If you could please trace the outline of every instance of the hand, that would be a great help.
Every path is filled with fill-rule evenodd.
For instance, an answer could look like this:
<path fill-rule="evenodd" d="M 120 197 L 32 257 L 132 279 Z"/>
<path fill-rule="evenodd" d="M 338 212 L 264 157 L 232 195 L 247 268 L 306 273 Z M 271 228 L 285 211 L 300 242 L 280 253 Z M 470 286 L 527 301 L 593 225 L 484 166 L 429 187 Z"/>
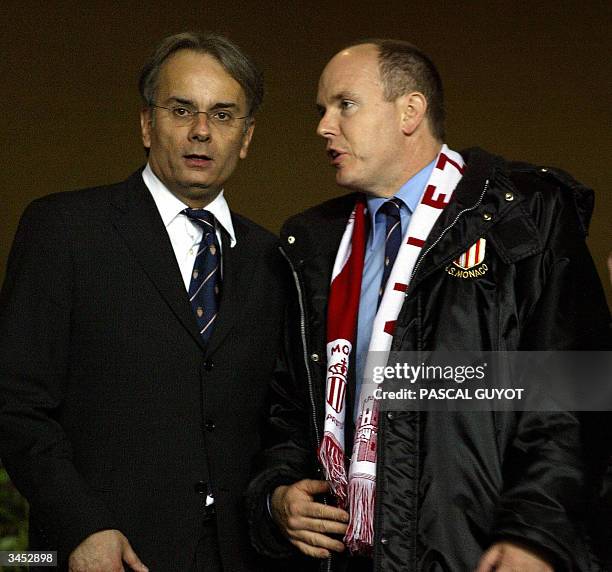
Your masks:
<path fill-rule="evenodd" d="M 508 542 L 500 542 L 495 544 L 484 553 L 480 561 L 476 572 L 554 572 L 553 567 L 534 552 L 522 546 Z"/>
<path fill-rule="evenodd" d="M 71 554 L 69 560 L 69 572 L 124 572 L 123 562 L 129 565 L 129 569 L 138 572 L 148 572 L 148 568 L 142 563 L 131 547 L 126 537 L 119 530 L 104 530 L 90 535 L 77 546 Z"/>
<path fill-rule="evenodd" d="M 329 485 L 326 481 L 308 480 L 302 480 L 290 486 L 281 486 L 276 488 L 271 498 L 272 512 L 275 521 L 293 545 L 306 555 L 317 558 L 326 558 L 330 556 L 330 550 L 341 553 L 345 547 L 342 542 L 328 535 L 332 534 L 345 535 L 349 518 L 348 513 L 342 509 L 325 505 L 314 501 L 314 495 L 329 492 Z"/>

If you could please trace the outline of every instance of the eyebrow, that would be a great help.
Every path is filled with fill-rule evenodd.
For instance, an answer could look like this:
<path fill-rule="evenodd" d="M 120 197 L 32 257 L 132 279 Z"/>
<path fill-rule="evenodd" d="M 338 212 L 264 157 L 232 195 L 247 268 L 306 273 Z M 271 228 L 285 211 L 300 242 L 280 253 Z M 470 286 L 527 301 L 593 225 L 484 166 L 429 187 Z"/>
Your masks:
<path fill-rule="evenodd" d="M 348 91 L 341 91 L 333 95 L 330 99 L 333 102 L 337 102 L 345 99 L 358 100 L 359 98 L 358 94 L 354 92 Z M 325 109 L 325 105 L 317 102 L 316 104 L 317 110 L 321 111 Z"/>
<path fill-rule="evenodd" d="M 218 109 L 237 108 L 237 104 L 234 102 L 218 102 L 209 109 L 213 110 Z"/>
<path fill-rule="evenodd" d="M 342 91 L 332 96 L 332 100 L 337 101 L 337 100 L 346 99 L 358 99 L 359 96 L 354 92 L 346 91 Z"/>
<path fill-rule="evenodd" d="M 170 97 L 166 100 L 168 103 L 173 102 L 179 103 L 184 105 L 195 106 L 194 102 L 188 99 L 183 98 L 179 97 Z"/>
<path fill-rule="evenodd" d="M 236 108 L 238 103 L 232 102 L 217 102 L 209 109 L 211 110 Z M 170 97 L 167 101 L 173 101 L 180 104 L 187 105 L 192 107 L 196 107 L 195 103 L 191 100 L 179 97 Z"/>

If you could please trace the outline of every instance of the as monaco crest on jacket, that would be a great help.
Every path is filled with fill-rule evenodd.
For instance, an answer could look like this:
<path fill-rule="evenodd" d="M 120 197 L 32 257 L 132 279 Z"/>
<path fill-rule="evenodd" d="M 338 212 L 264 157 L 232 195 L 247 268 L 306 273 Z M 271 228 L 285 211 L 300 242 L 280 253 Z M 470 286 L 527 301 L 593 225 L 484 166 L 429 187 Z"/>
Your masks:
<path fill-rule="evenodd" d="M 453 261 L 453 264 L 461 269 L 468 270 L 477 266 L 483 262 L 485 257 L 486 242 L 485 238 L 481 238 L 464 253 L 459 257 Z"/>
<path fill-rule="evenodd" d="M 445 268 L 446 273 L 456 278 L 471 279 L 482 277 L 488 271 L 488 267 L 485 262 L 486 242 L 485 238 L 480 238 L 466 251 Z"/>

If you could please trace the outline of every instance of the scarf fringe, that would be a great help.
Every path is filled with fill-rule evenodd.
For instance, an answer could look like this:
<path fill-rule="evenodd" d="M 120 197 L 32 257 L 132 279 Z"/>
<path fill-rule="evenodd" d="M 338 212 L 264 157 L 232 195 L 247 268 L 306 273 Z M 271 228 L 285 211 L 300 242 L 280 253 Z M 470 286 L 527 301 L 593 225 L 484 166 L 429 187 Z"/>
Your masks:
<path fill-rule="evenodd" d="M 356 477 L 352 479 L 349 484 L 349 497 L 351 500 L 351 519 L 344 540 L 346 545 L 352 554 L 357 554 L 368 556 L 372 554 L 374 535 L 374 508 L 376 488 L 376 484 L 374 480 Z"/>
<path fill-rule="evenodd" d="M 340 445 L 331 433 L 326 432 L 321 443 L 318 456 L 322 463 L 325 471 L 327 480 L 340 508 L 345 509 L 347 505 L 347 480 L 346 471 L 344 465 L 344 453 Z"/>

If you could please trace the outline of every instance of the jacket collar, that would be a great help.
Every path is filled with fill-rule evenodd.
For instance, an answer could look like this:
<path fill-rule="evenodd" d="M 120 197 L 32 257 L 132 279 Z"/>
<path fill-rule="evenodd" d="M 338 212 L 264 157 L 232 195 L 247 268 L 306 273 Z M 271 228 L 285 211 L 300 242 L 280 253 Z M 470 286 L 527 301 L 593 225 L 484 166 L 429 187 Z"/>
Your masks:
<path fill-rule="evenodd" d="M 312 258 L 321 256 L 331 258 L 332 264 L 351 212 L 359 195 L 358 193 L 352 193 L 325 202 L 290 218 L 283 226 L 280 233 L 281 239 L 281 245 L 295 267 L 299 267 Z"/>
<path fill-rule="evenodd" d="M 453 195 L 453 199 L 441 215 L 432 229 L 424 245 L 408 293 L 409 297 L 421 282 L 435 271 L 449 264 L 470 248 L 479 239 L 489 235 L 495 227 L 520 205 L 524 199 L 511 181 L 507 164 L 503 158 L 489 153 L 479 148 L 471 148 L 460 152 L 466 163 L 466 170 Z M 524 236 L 524 242 L 537 241 L 537 236 Z"/>

